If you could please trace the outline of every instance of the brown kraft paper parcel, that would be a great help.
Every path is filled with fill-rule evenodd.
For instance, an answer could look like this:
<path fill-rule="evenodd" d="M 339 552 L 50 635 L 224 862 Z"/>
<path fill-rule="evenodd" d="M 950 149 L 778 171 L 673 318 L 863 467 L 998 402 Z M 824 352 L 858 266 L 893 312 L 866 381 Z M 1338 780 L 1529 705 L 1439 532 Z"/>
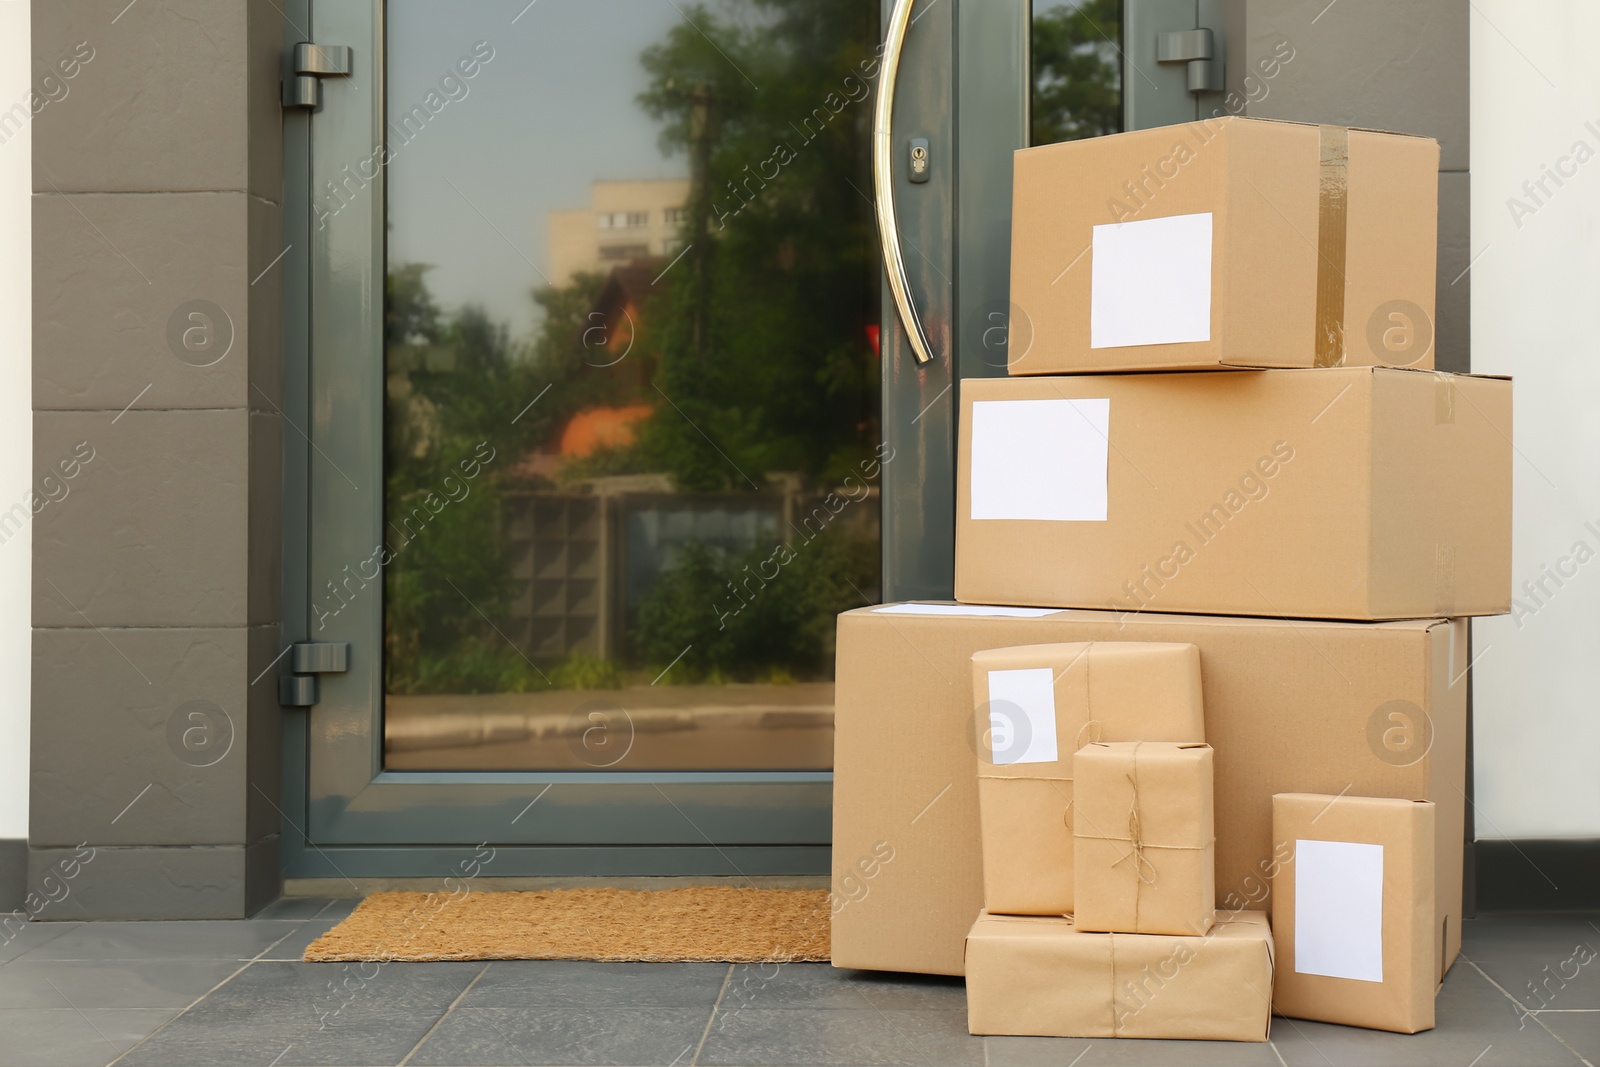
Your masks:
<path fill-rule="evenodd" d="M 1015 154 L 1011 263 L 1011 375 L 1239 367 L 1434 366 L 1439 144 L 1430 138 L 1359 129 L 1236 117 L 1220 118 L 1024 149 Z"/>
<path fill-rule="evenodd" d="M 1090 744 L 1080 749 L 1072 759 L 1077 786 L 1074 822 L 1076 926 L 1081 931 L 1201 936 L 1210 928 L 1215 910 L 1215 885 L 1212 748 L 1204 744 L 1138 741 Z"/>
<path fill-rule="evenodd" d="M 1223 915 L 1205 936 L 1180 936 L 1084 932 L 1069 918 L 980 915 L 967 936 L 965 966 L 970 1033 L 977 1035 L 1266 1041 L 1269 1037 L 1273 972 L 1273 937 L 1264 912 L 1246 911 Z"/>
<path fill-rule="evenodd" d="M 982 828 L 985 909 L 992 913 L 1059 915 L 1073 911 L 1072 753 L 1090 740 L 1145 740 L 1204 741 L 1199 651 L 1191 644 L 1151 642 L 1093 642 L 1038 645 L 986 650 L 972 655 L 972 669 L 979 762 L 978 798 Z M 1053 718 L 1052 744 L 1042 746 L 1031 723 L 1044 714 Z M 1042 675 L 1042 691 L 1028 685 L 1031 675 Z"/>
<path fill-rule="evenodd" d="M 1466 751 L 1466 621 L 1431 620 L 1364 623 L 1006 608 L 940 603 L 865 607 L 838 617 L 832 851 L 835 889 L 842 903 L 832 918 L 832 960 L 839 967 L 961 975 L 964 939 L 982 905 L 983 889 L 970 659 L 981 649 L 1046 643 L 1124 640 L 1192 643 L 1201 650 L 1206 739 L 1214 749 L 1217 903 L 1224 911 L 1266 907 L 1274 854 L 1271 824 L 1273 794 L 1299 790 L 1435 801 L 1436 903 L 1447 965 L 1460 947 Z M 864 881 L 857 866 L 890 848 L 894 857 Z"/>
<path fill-rule="evenodd" d="M 1288 858 L 1273 872 L 1270 914 L 1280 950 L 1273 1009 L 1282 1016 L 1406 1033 L 1430 1030 L 1435 1024 L 1435 997 L 1441 977 L 1442 929 L 1436 918 L 1434 853 L 1431 847 L 1438 809 L 1431 803 L 1381 798 L 1287 793 L 1273 797 L 1273 836 Z"/>
<path fill-rule="evenodd" d="M 971 379 L 962 381 L 957 503 L 955 597 L 965 603 L 1356 620 L 1436 618 L 1507 613 L 1511 598 L 1512 383 L 1504 379 L 1362 366 L 1358 368 Z"/>

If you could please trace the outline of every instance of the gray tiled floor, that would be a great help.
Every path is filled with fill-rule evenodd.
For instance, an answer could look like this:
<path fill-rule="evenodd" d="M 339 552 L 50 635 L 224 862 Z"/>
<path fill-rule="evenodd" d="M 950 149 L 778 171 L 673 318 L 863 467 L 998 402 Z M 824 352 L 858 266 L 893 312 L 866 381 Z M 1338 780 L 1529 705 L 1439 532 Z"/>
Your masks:
<path fill-rule="evenodd" d="M 825 965 L 748 966 L 537 962 L 406 964 L 306 964 L 299 961 L 305 945 L 348 913 L 353 901 L 285 900 L 246 922 L 32 924 L 0 946 L 0 1067 L 73 1067 L 116 1063 L 128 1067 L 379 1067 L 536 1067 L 540 1065 L 910 1065 L 914 1067 L 1087 1067 L 1116 1064 L 1246 1067 L 1342 1067 L 1365 1064 L 1476 1067 L 1600 1064 L 1600 915 L 1503 915 L 1468 922 L 1463 956 L 1440 993 L 1437 1029 L 1411 1037 L 1278 1018 L 1269 1044 L 974 1038 L 966 1034 L 964 993 L 959 980 L 837 971 Z"/>

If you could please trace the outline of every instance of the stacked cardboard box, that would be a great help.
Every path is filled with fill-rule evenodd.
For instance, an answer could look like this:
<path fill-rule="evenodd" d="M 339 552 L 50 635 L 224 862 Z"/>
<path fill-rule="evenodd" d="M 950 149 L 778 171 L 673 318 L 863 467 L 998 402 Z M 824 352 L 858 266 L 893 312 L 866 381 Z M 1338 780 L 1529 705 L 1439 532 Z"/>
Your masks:
<path fill-rule="evenodd" d="M 847 613 L 839 621 L 834 865 L 891 841 L 896 858 L 869 893 L 834 914 L 834 964 L 967 974 L 972 1032 L 1263 1039 L 1269 1002 L 1282 1014 L 1412 1032 L 1432 1025 L 1432 992 L 1460 949 L 1467 617 L 1509 610 L 1510 382 L 1432 372 L 1437 145 L 1428 139 L 1318 125 L 1226 119 L 1021 151 L 1017 156 L 1010 378 L 962 382 L 955 605 L 893 605 Z M 1020 673 L 1046 664 L 1035 646 L 1076 642 L 1186 642 L 1199 648 L 1205 736 L 1086 734 L 1062 717 L 1058 687 L 1019 677 L 1001 681 L 1002 696 L 960 693 L 957 680 L 989 669 Z M 997 759 L 980 741 L 1019 709 L 1031 744 L 1042 721 L 1025 707 L 1049 689 L 1058 692 L 1048 761 Z M 1160 991 L 1148 1004 L 1124 996 L 1156 974 Z M 1040 812 L 1065 810 L 1074 850 Z M 1161 723 L 1158 697 L 1131 721 Z M 1207 840 L 1214 770 L 1215 841 Z"/>
<path fill-rule="evenodd" d="M 915 603 L 862 607 L 838 619 L 833 853 L 837 902 L 832 919 L 832 959 L 840 967 L 956 975 L 964 971 L 963 941 L 985 899 L 972 669 L 973 653 L 1006 647 L 1089 642 L 1191 643 L 1200 651 L 1205 740 L 1214 748 L 1216 900 L 1222 911 L 1266 908 L 1271 877 L 1289 857 L 1272 830 L 1274 794 L 1304 792 L 1430 800 L 1436 805 L 1435 861 L 1436 978 L 1457 958 L 1461 935 L 1468 645 L 1466 621 L 1430 619 L 1374 623 Z M 875 874 L 865 880 L 858 865 L 870 861 Z"/>

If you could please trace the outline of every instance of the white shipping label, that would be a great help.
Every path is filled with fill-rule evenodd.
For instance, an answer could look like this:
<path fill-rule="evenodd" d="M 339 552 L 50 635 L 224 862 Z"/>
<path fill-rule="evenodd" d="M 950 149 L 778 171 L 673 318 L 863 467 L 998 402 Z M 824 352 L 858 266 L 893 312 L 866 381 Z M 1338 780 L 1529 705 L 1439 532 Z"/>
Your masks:
<path fill-rule="evenodd" d="M 1092 242 L 1090 330 L 1091 349 L 1209 341 L 1211 330 L 1213 216 L 1210 212 L 1094 226 Z"/>
<path fill-rule="evenodd" d="M 975 401 L 972 408 L 970 463 L 970 517 L 975 520 L 1106 521 L 1108 502 L 1109 398 Z"/>
<path fill-rule="evenodd" d="M 1294 955 L 1296 972 L 1372 982 L 1383 982 L 1383 845 L 1319 840 L 1296 840 L 1295 877 Z"/>
<path fill-rule="evenodd" d="M 1038 608 L 953 604 L 937 604 L 903 603 L 874 608 L 875 613 L 912 615 L 1036 618 L 1060 612 L 1060 608 Z"/>
<path fill-rule="evenodd" d="M 1054 694 L 1054 672 L 1049 668 L 997 670 L 988 672 L 990 734 L 986 748 L 992 756 L 991 762 L 997 765 L 1025 763 L 1053 762 L 1058 759 Z"/>

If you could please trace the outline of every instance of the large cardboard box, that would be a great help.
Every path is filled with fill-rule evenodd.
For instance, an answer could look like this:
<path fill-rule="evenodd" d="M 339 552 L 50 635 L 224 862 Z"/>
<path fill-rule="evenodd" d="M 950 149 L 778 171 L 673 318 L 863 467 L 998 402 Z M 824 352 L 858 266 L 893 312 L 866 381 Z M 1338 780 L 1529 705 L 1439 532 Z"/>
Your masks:
<path fill-rule="evenodd" d="M 1210 928 L 1215 911 L 1213 750 L 1205 744 L 1138 741 L 1092 743 L 1078 750 L 1073 760 L 1076 787 L 1074 821 L 1075 922 L 1080 931 L 1201 935 Z"/>
<path fill-rule="evenodd" d="M 1509 611 L 1511 590 L 1511 383 L 1506 379 L 1370 368 L 964 380 L 962 384 L 955 589 L 962 602 L 1090 608 L 1365 620 L 1498 614 Z"/>
<path fill-rule="evenodd" d="M 1341 127 L 1223 117 L 1193 123 L 1018 150 L 1015 156 L 1011 275 L 1010 369 L 1013 374 L 1108 372 L 1155 369 L 1385 365 L 1432 369 L 1439 147 L 1432 139 Z"/>
<path fill-rule="evenodd" d="M 970 660 L 979 649 L 1055 642 L 1135 640 L 1193 643 L 1200 649 L 1207 738 L 1214 753 L 1217 904 L 1227 910 L 1265 907 L 1275 854 L 1271 830 L 1271 797 L 1278 792 L 1305 791 L 1432 800 L 1438 805 L 1435 840 L 1437 905 L 1446 964 L 1455 958 L 1460 944 L 1468 659 L 1465 621 L 1428 620 L 1372 624 L 1160 615 L 939 604 L 861 608 L 838 619 L 833 847 L 834 885 L 842 903 L 832 918 L 832 960 L 840 967 L 961 974 L 963 941 L 983 901 Z M 858 862 L 891 853 L 863 883 Z"/>
<path fill-rule="evenodd" d="M 984 878 L 984 907 L 992 913 L 1059 915 L 1073 911 L 1073 752 L 1089 741 L 1157 740 L 1204 741 L 1199 652 L 1193 645 L 1155 642 L 1094 642 L 1023 646 L 982 651 L 972 657 Z"/>
<path fill-rule="evenodd" d="M 1290 793 L 1273 797 L 1273 840 L 1289 847 L 1289 854 L 1272 878 L 1271 914 L 1280 950 L 1273 1008 L 1284 1016 L 1407 1033 L 1431 1029 L 1435 1022 L 1435 994 L 1441 979 L 1441 926 L 1437 923 L 1433 840 L 1437 809 L 1432 803 L 1381 798 Z"/>
<path fill-rule="evenodd" d="M 1264 912 L 1246 911 L 1221 917 L 1206 935 L 1192 936 L 1085 932 L 1069 917 L 979 916 L 966 939 L 966 982 L 970 1033 L 977 1035 L 1266 1041 L 1270 1030 L 1274 940 Z"/>

